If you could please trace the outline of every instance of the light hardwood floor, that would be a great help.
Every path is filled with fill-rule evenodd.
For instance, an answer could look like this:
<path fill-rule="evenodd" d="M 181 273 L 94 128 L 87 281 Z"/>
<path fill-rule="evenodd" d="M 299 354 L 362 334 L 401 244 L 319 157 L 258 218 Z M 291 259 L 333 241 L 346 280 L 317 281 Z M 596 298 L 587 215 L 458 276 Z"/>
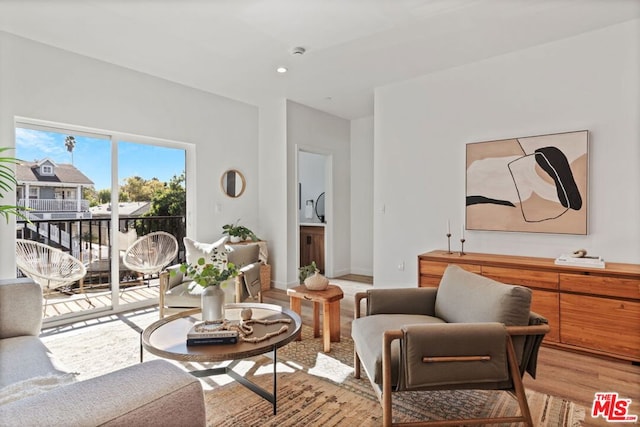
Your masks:
<path fill-rule="evenodd" d="M 591 356 L 544 346 L 540 349 L 536 380 L 532 379 L 529 375 L 525 376 L 525 387 L 532 390 L 551 395 L 562 397 L 586 407 L 587 412 L 585 425 L 607 425 L 600 417 L 597 421 L 591 418 L 589 413 L 596 392 L 618 392 L 619 396 L 632 399 L 631 413 L 640 416 L 640 366 L 626 362 Z M 345 297 L 341 302 L 341 332 L 343 336 L 350 336 L 351 330 L 351 324 L 354 316 L 353 297 L 345 291 Z M 284 307 L 289 307 L 289 299 L 285 291 L 274 289 L 264 292 L 264 302 L 280 305 Z M 303 323 L 312 324 L 312 306 L 310 302 L 303 301 L 302 314 Z M 349 280 L 367 281 L 366 276 L 360 277 L 340 277 Z"/>

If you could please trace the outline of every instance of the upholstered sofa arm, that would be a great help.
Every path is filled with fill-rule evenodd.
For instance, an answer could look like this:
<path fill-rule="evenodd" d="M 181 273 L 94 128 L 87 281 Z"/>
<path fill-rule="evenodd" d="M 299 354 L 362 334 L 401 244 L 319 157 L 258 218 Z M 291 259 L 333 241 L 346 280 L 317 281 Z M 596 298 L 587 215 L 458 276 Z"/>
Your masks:
<path fill-rule="evenodd" d="M 22 425 L 111 426 L 146 426 L 177 425 L 204 426 L 206 422 L 203 392 L 199 380 L 168 362 L 163 360 L 155 360 L 116 371 L 106 375 L 60 387 L 44 393 L 0 406 L 0 420 L 12 420 Z"/>
<path fill-rule="evenodd" d="M 402 328 L 402 366 L 399 387 L 404 390 L 418 389 L 445 384 L 451 385 L 493 383 L 508 382 L 509 376 L 506 347 L 507 343 L 507 331 L 502 323 L 474 323 L 448 324 L 421 324 L 407 325 Z"/>
<path fill-rule="evenodd" d="M 0 280 L 0 339 L 26 335 L 35 336 L 39 335 L 41 331 L 43 310 L 42 303 L 42 291 L 41 287 L 30 279 L 9 279 L 5 280 Z"/>
<path fill-rule="evenodd" d="M 433 316 L 437 291 L 437 288 L 424 287 L 422 288 L 373 289 L 367 291 L 367 298 L 366 315 L 385 314 L 417 314 Z"/>

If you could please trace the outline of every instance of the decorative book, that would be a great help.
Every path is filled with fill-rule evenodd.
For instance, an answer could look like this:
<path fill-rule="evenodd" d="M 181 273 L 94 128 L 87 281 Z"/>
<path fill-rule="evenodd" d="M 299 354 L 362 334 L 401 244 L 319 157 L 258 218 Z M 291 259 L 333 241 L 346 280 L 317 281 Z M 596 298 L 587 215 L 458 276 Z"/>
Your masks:
<path fill-rule="evenodd" d="M 558 265 L 575 266 L 582 267 L 601 268 L 605 268 L 605 262 L 603 258 L 599 256 L 592 256 L 576 257 L 569 254 L 562 254 L 555 260 L 555 264 Z"/>
<path fill-rule="evenodd" d="M 225 338 L 235 338 L 237 340 L 239 334 L 237 330 L 231 329 L 223 329 L 223 323 L 198 322 L 190 329 L 187 335 L 187 339 L 202 339 Z"/>
<path fill-rule="evenodd" d="M 204 345 L 209 345 L 232 344 L 236 344 L 238 341 L 238 336 L 220 337 L 198 338 L 188 338 L 186 342 L 187 346 Z"/>

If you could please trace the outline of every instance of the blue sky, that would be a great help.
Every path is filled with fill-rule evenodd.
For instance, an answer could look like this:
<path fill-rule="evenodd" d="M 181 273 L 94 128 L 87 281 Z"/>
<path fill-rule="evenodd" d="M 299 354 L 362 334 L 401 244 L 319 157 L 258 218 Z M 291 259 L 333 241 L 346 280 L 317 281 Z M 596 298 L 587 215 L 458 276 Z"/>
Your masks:
<path fill-rule="evenodd" d="M 16 157 L 25 161 L 31 161 L 49 158 L 56 163 L 72 163 L 72 156 L 74 166 L 94 182 L 96 190 L 110 188 L 111 176 L 111 152 L 109 140 L 74 135 L 76 143 L 73 153 L 68 152 L 65 146 L 65 139 L 69 134 L 50 132 L 21 128 L 16 128 Z M 119 177 L 118 181 L 121 185 L 124 179 L 131 176 L 139 176 L 145 179 L 157 178 L 161 181 L 168 182 L 172 176 L 181 174 L 185 168 L 185 159 L 184 150 L 180 149 L 154 146 L 123 141 L 119 143 L 118 151 L 119 163 Z"/>

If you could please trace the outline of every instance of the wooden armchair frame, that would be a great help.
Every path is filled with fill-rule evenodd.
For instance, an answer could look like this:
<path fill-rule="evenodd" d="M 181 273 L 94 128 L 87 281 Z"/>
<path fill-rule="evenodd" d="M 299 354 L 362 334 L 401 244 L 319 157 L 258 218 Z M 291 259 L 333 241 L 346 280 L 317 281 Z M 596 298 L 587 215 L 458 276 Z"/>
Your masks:
<path fill-rule="evenodd" d="M 524 369 L 520 370 L 512 340 L 512 336 L 542 335 L 547 334 L 550 328 L 546 323 L 541 325 L 519 326 L 506 326 L 507 335 L 506 340 L 507 358 L 510 377 L 513 387 L 508 391 L 514 395 L 518 402 L 520 412 L 519 416 L 467 419 L 423 421 L 404 423 L 393 423 L 392 414 L 392 395 L 393 391 L 391 373 L 392 369 L 391 362 L 391 343 L 395 340 L 401 340 L 405 337 L 402 330 L 389 330 L 384 332 L 383 337 L 382 370 L 382 387 L 375 383 L 371 375 L 369 375 L 370 380 L 383 409 L 383 426 L 427 426 L 440 427 L 470 424 L 489 424 L 522 422 L 529 426 L 534 427 L 522 380 Z M 479 360 L 484 355 L 476 356 L 458 356 L 434 358 L 423 358 L 423 363 L 433 363 L 457 361 L 463 362 L 471 360 Z M 355 294 L 354 318 L 361 318 L 361 300 L 367 300 L 367 293 L 360 292 Z M 361 378 L 361 365 L 357 350 L 354 345 L 354 378 Z"/>

